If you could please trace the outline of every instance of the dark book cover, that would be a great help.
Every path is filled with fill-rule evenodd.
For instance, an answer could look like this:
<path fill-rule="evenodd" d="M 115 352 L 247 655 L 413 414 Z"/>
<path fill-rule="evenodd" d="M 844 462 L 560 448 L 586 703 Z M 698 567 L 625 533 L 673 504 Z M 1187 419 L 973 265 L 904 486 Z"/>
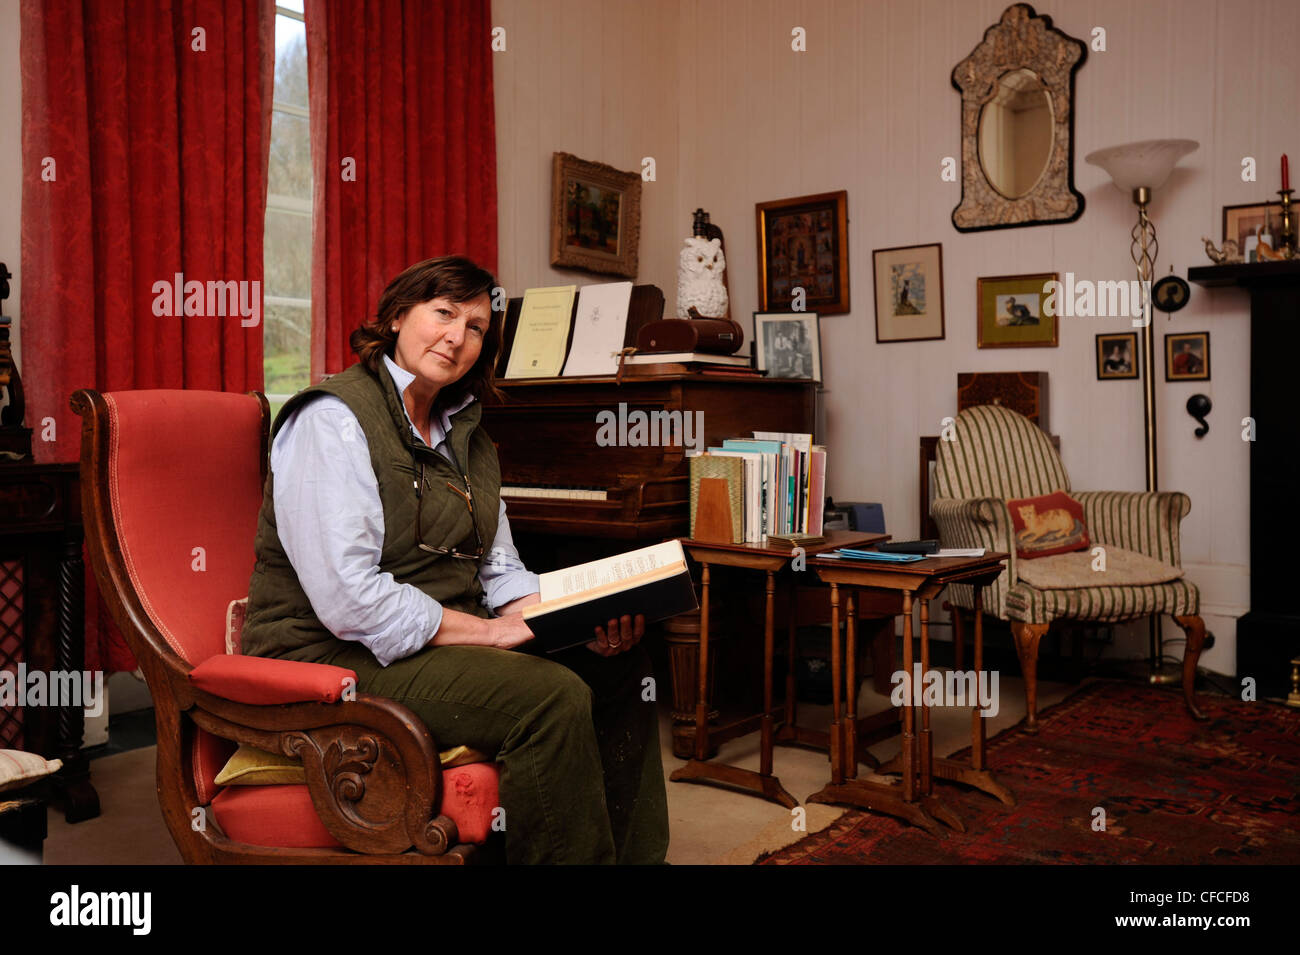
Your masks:
<path fill-rule="evenodd" d="M 548 612 L 525 617 L 525 621 L 536 636 L 536 645 L 547 653 L 553 653 L 595 640 L 595 626 L 606 626 L 610 620 L 626 615 L 644 614 L 647 625 L 697 608 L 698 604 L 689 571 L 685 569 L 672 576 L 601 596 L 591 600 Z"/>

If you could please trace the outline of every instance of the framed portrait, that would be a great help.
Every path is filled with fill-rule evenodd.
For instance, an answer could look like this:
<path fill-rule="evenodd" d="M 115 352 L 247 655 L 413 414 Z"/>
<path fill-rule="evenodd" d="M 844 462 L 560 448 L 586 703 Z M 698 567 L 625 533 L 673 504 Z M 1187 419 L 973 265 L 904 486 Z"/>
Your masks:
<path fill-rule="evenodd" d="M 1168 334 L 1164 337 L 1166 362 L 1165 371 L 1166 382 L 1210 379 L 1210 355 L 1209 336 L 1208 332 L 1201 332 Z"/>
<path fill-rule="evenodd" d="M 755 351 L 758 370 L 767 372 L 769 377 L 780 378 L 807 379 L 821 382 L 822 376 L 818 317 L 817 313 L 772 313 L 754 312 Z"/>
<path fill-rule="evenodd" d="M 1059 273 L 978 278 L 977 283 L 977 344 L 978 348 L 1057 347 L 1059 343 L 1059 315 L 1046 313 L 1044 309 L 1052 283 L 1059 280 Z"/>
<path fill-rule="evenodd" d="M 840 191 L 756 204 L 759 275 L 759 305 L 762 312 L 796 308 L 797 289 L 803 289 L 803 309 L 823 315 L 847 313 L 850 307 L 847 218 L 847 191 Z"/>
<path fill-rule="evenodd" d="M 1223 240 L 1232 239 L 1236 241 L 1245 262 L 1259 262 L 1257 249 L 1256 228 L 1262 226 L 1264 231 L 1274 235 L 1273 245 L 1277 243 L 1276 235 L 1281 223 L 1281 202 L 1267 202 L 1223 207 Z"/>
<path fill-rule="evenodd" d="M 621 171 L 602 163 L 586 161 L 561 151 L 553 155 L 552 219 L 551 224 L 551 265 L 635 279 L 638 271 L 638 251 L 641 213 L 640 206 L 642 180 L 639 173 Z"/>
<path fill-rule="evenodd" d="M 1098 380 L 1116 380 L 1135 379 L 1139 377 L 1138 348 L 1138 341 L 1136 332 L 1129 333 L 1096 334 L 1096 368 Z"/>
<path fill-rule="evenodd" d="M 873 275 L 876 321 L 876 339 L 878 343 L 944 339 L 945 335 L 941 243 L 873 250 Z"/>

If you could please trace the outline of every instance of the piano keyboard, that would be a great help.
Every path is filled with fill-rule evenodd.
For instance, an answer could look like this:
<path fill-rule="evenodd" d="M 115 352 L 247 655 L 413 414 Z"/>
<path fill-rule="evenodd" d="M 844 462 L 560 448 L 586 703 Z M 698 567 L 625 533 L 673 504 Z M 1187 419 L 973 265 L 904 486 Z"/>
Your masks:
<path fill-rule="evenodd" d="M 521 499 L 540 499 L 586 501 L 607 501 L 609 492 L 605 489 L 586 487 L 541 486 L 525 486 L 504 484 L 501 488 L 500 495 L 508 500 Z"/>

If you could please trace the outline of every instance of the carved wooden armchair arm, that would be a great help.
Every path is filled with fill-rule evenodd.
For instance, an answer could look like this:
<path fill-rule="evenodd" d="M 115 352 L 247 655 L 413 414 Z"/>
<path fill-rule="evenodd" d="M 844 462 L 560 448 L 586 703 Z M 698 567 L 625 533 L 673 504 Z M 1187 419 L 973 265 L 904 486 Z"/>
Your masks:
<path fill-rule="evenodd" d="M 455 822 L 435 812 L 442 799 L 443 776 L 435 743 L 426 726 L 406 707 L 382 697 L 357 693 L 355 700 L 295 702 L 266 705 L 234 701 L 197 688 L 185 674 L 174 672 L 169 681 L 179 709 L 201 728 L 214 735 L 301 760 L 314 807 L 327 830 L 345 847 L 366 854 L 400 853 L 412 847 L 424 855 L 441 855 L 460 841 Z"/>

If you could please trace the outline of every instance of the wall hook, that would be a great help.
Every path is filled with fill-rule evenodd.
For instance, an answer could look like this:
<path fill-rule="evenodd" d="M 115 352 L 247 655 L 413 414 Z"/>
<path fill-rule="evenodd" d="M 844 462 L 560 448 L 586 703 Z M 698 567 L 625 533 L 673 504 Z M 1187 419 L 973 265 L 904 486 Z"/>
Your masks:
<path fill-rule="evenodd" d="M 1206 420 L 1212 409 L 1212 402 L 1208 396 L 1199 393 L 1193 395 L 1187 400 L 1186 409 L 1189 415 L 1199 422 L 1200 427 L 1194 430 L 1195 436 L 1199 439 L 1204 437 L 1209 432 L 1209 425 Z"/>

